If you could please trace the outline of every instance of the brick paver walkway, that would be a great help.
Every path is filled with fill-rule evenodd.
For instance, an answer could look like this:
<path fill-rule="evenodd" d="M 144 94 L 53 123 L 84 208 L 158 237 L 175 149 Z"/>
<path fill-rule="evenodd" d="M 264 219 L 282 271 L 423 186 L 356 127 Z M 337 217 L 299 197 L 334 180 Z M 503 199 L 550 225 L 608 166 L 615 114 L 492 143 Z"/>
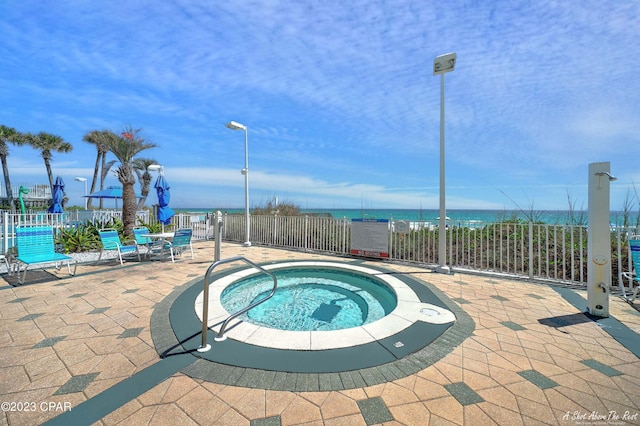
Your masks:
<path fill-rule="evenodd" d="M 586 317 L 551 286 L 468 274 L 440 275 L 423 268 L 383 263 L 384 268 L 407 274 L 436 286 L 470 315 L 476 325 L 472 335 L 438 362 L 410 376 L 371 386 L 341 391 L 298 392 L 269 390 L 218 384 L 176 372 L 102 417 L 97 424 L 238 425 L 369 425 L 373 424 L 404 425 L 448 424 L 452 425 L 585 424 L 640 424 L 640 359 L 608 334 L 607 327 Z M 127 392 L 136 390 L 126 388 L 151 366 L 162 366 L 151 335 L 153 309 L 177 287 L 204 274 L 214 257 L 213 242 L 195 243 L 196 258 L 175 262 L 129 262 L 123 267 L 113 262 L 78 266 L 78 276 L 69 278 L 64 270 L 42 282 L 16 287 L 0 283 L 0 399 L 3 411 L 0 424 L 31 425 L 43 423 L 69 410 L 79 412 L 81 403 L 121 384 Z M 340 259 L 332 257 L 274 249 L 223 244 L 222 258 L 243 255 L 256 262 L 298 259 Z M 640 312 L 612 295 L 610 308 L 613 317 L 640 335 Z M 87 421 L 78 416 L 69 418 L 77 425 Z M 575 290 L 578 295 L 585 298 L 587 293 Z"/>

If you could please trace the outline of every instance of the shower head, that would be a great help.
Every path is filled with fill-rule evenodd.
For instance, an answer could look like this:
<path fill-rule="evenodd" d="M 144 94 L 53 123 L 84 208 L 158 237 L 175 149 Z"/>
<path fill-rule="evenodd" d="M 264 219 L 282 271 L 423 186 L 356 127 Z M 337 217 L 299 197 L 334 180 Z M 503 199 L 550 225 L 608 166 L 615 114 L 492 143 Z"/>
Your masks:
<path fill-rule="evenodd" d="M 597 175 L 595 176 L 608 176 L 610 182 L 611 181 L 616 181 L 617 179 L 618 178 L 614 176 L 609 172 L 600 172 L 595 174 Z"/>

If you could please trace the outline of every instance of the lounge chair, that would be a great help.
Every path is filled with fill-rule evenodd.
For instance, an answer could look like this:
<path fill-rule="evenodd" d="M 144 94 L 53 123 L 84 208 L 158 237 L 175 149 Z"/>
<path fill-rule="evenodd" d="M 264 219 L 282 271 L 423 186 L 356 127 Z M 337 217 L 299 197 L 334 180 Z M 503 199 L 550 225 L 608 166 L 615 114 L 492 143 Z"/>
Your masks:
<path fill-rule="evenodd" d="M 191 242 L 192 233 L 192 229 L 185 228 L 183 229 L 179 229 L 175 231 L 173 239 L 170 241 L 165 241 L 165 245 L 164 248 L 169 250 L 172 258 L 172 262 L 175 262 L 175 257 L 180 254 L 188 247 L 191 253 L 191 258 L 194 259 L 194 254 Z"/>
<path fill-rule="evenodd" d="M 24 225 L 16 228 L 16 244 L 18 253 L 15 258 L 18 275 L 18 283 L 24 284 L 28 267 L 33 265 L 54 264 L 56 269 L 60 269 L 59 264 L 66 261 L 68 269 L 70 275 L 75 275 L 77 265 L 76 261 L 73 274 L 70 268 L 70 261 L 73 260 L 70 256 L 55 252 L 55 248 L 53 236 L 53 228 L 50 226 L 40 226 Z M 24 263 L 24 270 L 21 280 L 19 274 L 19 265 Z M 13 269 L 13 265 L 8 265 L 8 273 L 10 274 Z"/>
<path fill-rule="evenodd" d="M 149 228 L 143 226 L 141 227 L 135 227 L 133 230 L 136 245 L 137 245 L 138 249 L 144 248 L 145 250 L 144 254 L 148 257 L 151 251 L 153 240 L 149 237 L 144 235 L 150 234 Z"/>
<path fill-rule="evenodd" d="M 139 261 L 140 261 L 140 254 L 137 245 L 123 245 L 116 229 L 101 229 L 99 233 L 102 244 L 102 248 L 97 262 L 101 261 L 102 254 L 108 251 L 117 251 L 121 266 L 124 262 L 121 255 L 125 254 L 136 253 Z"/>
<path fill-rule="evenodd" d="M 640 266 L 640 235 L 633 235 L 629 241 L 629 248 L 632 265 L 631 272 L 622 272 L 622 276 L 629 281 L 629 285 L 628 289 L 630 294 L 628 296 L 624 284 L 624 280 L 621 284 L 622 297 L 631 303 L 640 296 L 640 277 L 638 274 L 638 269 Z"/>

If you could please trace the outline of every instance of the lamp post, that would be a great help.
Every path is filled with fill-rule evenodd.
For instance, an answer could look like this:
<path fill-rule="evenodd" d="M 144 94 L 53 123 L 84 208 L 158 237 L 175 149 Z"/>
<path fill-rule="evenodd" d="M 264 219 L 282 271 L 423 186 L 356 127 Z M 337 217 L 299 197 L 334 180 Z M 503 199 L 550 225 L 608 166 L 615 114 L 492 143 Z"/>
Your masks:
<path fill-rule="evenodd" d="M 86 196 L 88 195 L 87 190 L 87 179 L 82 177 L 77 177 L 73 180 L 80 182 L 84 182 L 84 187 L 85 205 L 85 210 L 89 209 L 88 208 L 88 199 Z"/>
<path fill-rule="evenodd" d="M 441 75 L 440 112 L 440 206 L 438 263 L 437 272 L 449 274 L 451 269 L 447 266 L 446 251 L 446 218 L 445 195 L 445 164 L 444 109 L 444 74 L 453 71 L 456 63 L 456 53 L 448 53 L 434 58 L 434 75 Z"/>
<path fill-rule="evenodd" d="M 230 122 L 226 124 L 226 127 L 232 130 L 243 130 L 245 135 L 245 167 L 241 171 L 245 178 L 245 208 L 246 230 L 246 236 L 244 244 L 245 247 L 251 247 L 250 236 L 250 226 L 249 203 L 248 171 L 248 130 L 246 126 L 242 124 L 238 123 L 234 121 L 230 121 Z"/>

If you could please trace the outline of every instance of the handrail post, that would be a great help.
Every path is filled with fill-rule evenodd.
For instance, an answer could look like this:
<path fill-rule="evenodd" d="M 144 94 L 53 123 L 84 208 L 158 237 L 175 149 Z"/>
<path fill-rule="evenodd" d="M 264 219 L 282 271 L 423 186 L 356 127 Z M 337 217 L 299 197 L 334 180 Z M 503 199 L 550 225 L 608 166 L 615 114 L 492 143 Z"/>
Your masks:
<path fill-rule="evenodd" d="M 222 217 L 222 213 L 219 211 L 217 211 L 216 214 L 214 233 L 215 233 L 215 250 L 214 261 L 219 261 L 221 257 L 222 228 L 223 224 Z"/>
<path fill-rule="evenodd" d="M 533 223 L 531 220 L 528 225 L 528 248 L 529 276 L 530 279 L 533 279 L 534 273 L 534 259 L 533 248 L 534 244 L 533 237 Z"/>
<path fill-rule="evenodd" d="M 219 341 L 225 340 L 224 332 L 227 326 L 230 321 L 269 299 L 274 295 L 277 288 L 277 279 L 275 275 L 257 264 L 242 256 L 234 257 L 216 261 L 210 265 L 205 274 L 203 282 L 203 302 L 202 325 L 202 338 L 200 347 L 196 350 L 199 352 L 207 352 L 212 348 L 206 341 L 208 329 L 208 312 L 209 290 L 209 278 L 214 268 L 221 264 L 233 262 L 241 260 L 273 278 L 274 285 L 269 295 L 264 298 L 257 301 L 245 308 L 227 317 L 221 326 L 220 330 L 214 340 Z"/>

